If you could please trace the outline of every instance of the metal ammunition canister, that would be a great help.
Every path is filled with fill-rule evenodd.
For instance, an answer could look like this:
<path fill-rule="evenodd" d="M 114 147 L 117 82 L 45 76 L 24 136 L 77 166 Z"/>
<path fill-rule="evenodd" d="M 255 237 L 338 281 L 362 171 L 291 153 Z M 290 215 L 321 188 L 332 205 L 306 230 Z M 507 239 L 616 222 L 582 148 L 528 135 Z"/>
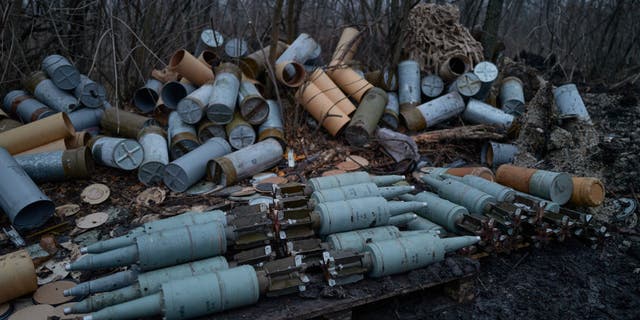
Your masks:
<path fill-rule="evenodd" d="M 213 84 L 213 91 L 208 102 L 206 109 L 207 118 L 214 123 L 219 125 L 226 124 L 232 121 L 236 106 L 238 93 L 240 85 L 241 73 L 240 69 L 236 65 L 229 63 L 224 63 L 216 68 L 216 78 Z"/>
<path fill-rule="evenodd" d="M 253 144 L 256 140 L 256 133 L 252 126 L 242 118 L 242 117 L 238 112 L 234 116 L 232 121 L 225 126 L 225 130 L 228 138 L 229 143 L 234 149 L 239 150 L 243 148 L 247 147 Z"/>
<path fill-rule="evenodd" d="M 42 68 L 57 87 L 63 90 L 73 90 L 81 83 L 81 77 L 79 72 L 65 57 L 58 55 L 49 55 L 42 60 Z"/>
<path fill-rule="evenodd" d="M 463 112 L 465 108 L 465 104 L 460 94 L 456 92 L 451 92 L 436 99 L 430 101 L 412 109 L 401 110 L 401 114 L 409 129 L 413 131 L 418 131 L 427 128 L 451 118 Z"/>
<path fill-rule="evenodd" d="M 3 104 L 3 110 L 19 119 L 24 123 L 32 122 L 52 115 L 56 113 L 48 107 L 29 95 L 26 91 L 20 90 L 12 90 L 4 97 Z"/>
<path fill-rule="evenodd" d="M 489 141 L 483 147 L 481 151 L 481 163 L 489 165 L 491 167 L 496 168 L 503 164 L 513 163 L 516 155 L 519 151 L 518 146 L 511 144 L 506 144 Z"/>
<path fill-rule="evenodd" d="M 198 38 L 198 42 L 196 46 L 195 55 L 199 56 L 203 51 L 208 50 L 215 52 L 217 49 L 222 47 L 224 43 L 224 38 L 221 33 L 215 30 L 207 28 L 203 30 L 200 34 Z"/>
<path fill-rule="evenodd" d="M 566 173 L 560 173 L 542 170 L 519 167 L 505 164 L 497 168 L 496 175 L 496 181 L 501 184 L 511 187 L 519 191 L 550 200 L 564 206 L 570 199 L 573 191 L 573 182 L 571 176 Z"/>
<path fill-rule="evenodd" d="M 524 95 L 523 84 L 521 80 L 515 77 L 508 77 L 503 79 L 502 84 L 500 89 L 499 98 L 503 111 L 509 114 L 518 115 L 522 115 L 525 110 L 525 100 Z"/>
<path fill-rule="evenodd" d="M 445 81 L 452 81 L 461 75 L 471 70 L 471 61 L 466 55 L 456 54 L 449 57 L 440 65 L 439 72 L 439 76 Z"/>
<path fill-rule="evenodd" d="M 144 86 L 138 89 L 134 93 L 133 101 L 135 107 L 143 113 L 148 113 L 154 110 L 160 97 L 160 93 L 163 86 L 161 81 L 151 78 L 146 81 Z"/>
<path fill-rule="evenodd" d="M 454 180 L 448 179 L 441 180 L 428 175 L 424 175 L 420 179 L 432 188 L 436 189 L 439 196 L 467 208 L 472 214 L 483 215 L 489 208 L 489 204 L 498 202 L 495 197 L 468 185 Z"/>
<path fill-rule="evenodd" d="M 398 83 L 397 79 L 396 74 L 391 68 L 386 67 L 381 70 L 372 71 L 365 74 L 364 78 L 374 86 L 381 88 L 387 91 L 392 91 L 394 92 L 398 90 Z"/>
<path fill-rule="evenodd" d="M 473 98 L 483 101 L 489 96 L 492 86 L 494 82 L 498 77 L 499 73 L 498 69 L 496 65 L 488 61 L 483 61 L 475 65 L 473 72 L 479 79 L 482 83 L 480 90 Z"/>
<path fill-rule="evenodd" d="M 153 119 L 130 112 L 115 108 L 109 108 L 104 110 L 104 114 L 100 121 L 100 125 L 103 130 L 122 137 L 136 140 L 140 132 L 144 127 L 152 125 L 157 125 L 157 122 Z"/>
<path fill-rule="evenodd" d="M 217 125 L 210 121 L 206 120 L 198 124 L 197 130 L 198 138 L 199 142 L 202 144 L 212 138 L 217 137 L 222 139 L 227 140 L 226 129 L 225 131 L 225 126 L 221 125 Z"/>
<path fill-rule="evenodd" d="M 388 101 L 385 107 L 384 112 L 380 120 L 380 123 L 385 126 L 394 130 L 398 129 L 399 121 L 399 104 L 397 94 L 393 92 L 387 92 Z"/>
<path fill-rule="evenodd" d="M 442 94 L 444 90 L 444 82 L 439 76 L 434 74 L 430 74 L 422 78 L 421 85 L 421 90 L 424 95 L 430 98 L 435 98 Z"/>
<path fill-rule="evenodd" d="M 45 73 L 38 71 L 29 75 L 23 82 L 24 87 L 32 93 L 37 99 L 45 104 L 50 108 L 56 111 L 63 112 L 69 112 L 79 107 L 79 101 L 72 95 L 56 86 L 52 80 L 46 77 Z"/>
<path fill-rule="evenodd" d="M 581 97 L 575 84 L 567 84 L 553 89 L 553 91 L 555 102 L 561 119 L 577 118 L 588 123 L 592 123 L 589 113 Z"/>
<path fill-rule="evenodd" d="M 258 141 L 262 141 L 271 138 L 277 139 L 281 144 L 286 145 L 284 127 L 282 116 L 282 112 L 281 108 L 279 104 L 276 100 L 266 100 L 269 108 L 269 113 L 266 121 L 261 124 L 258 130 Z"/>
<path fill-rule="evenodd" d="M 421 88 L 420 66 L 418 62 L 413 60 L 404 60 L 398 64 L 398 99 L 401 108 L 412 107 L 418 106 L 421 102 Z"/>
<path fill-rule="evenodd" d="M 139 167 L 143 160 L 144 156 L 144 152 L 141 145 L 136 140 L 120 138 L 116 138 L 103 136 L 95 136 L 89 143 L 93 159 L 99 164 L 110 167 L 125 170 L 133 170 Z"/>
<path fill-rule="evenodd" d="M 501 110 L 483 102 L 472 98 L 467 104 L 466 108 L 461 116 L 464 120 L 474 124 L 488 124 L 496 126 L 506 131 L 510 129 L 514 120 L 514 116 L 506 113 Z"/>
<path fill-rule="evenodd" d="M 480 91 L 482 83 L 478 77 L 474 73 L 470 72 L 466 72 L 457 78 L 455 82 L 450 86 L 449 91 L 457 91 L 461 95 L 465 97 L 471 97 L 475 95 Z"/>
<path fill-rule="evenodd" d="M 92 80 L 84 75 L 80 75 L 81 80 L 77 87 L 75 88 L 74 93 L 75 96 L 83 106 L 90 108 L 99 108 L 103 106 L 106 99 L 106 89 L 100 84 Z"/>
<path fill-rule="evenodd" d="M 256 87 L 252 82 L 243 80 L 241 81 L 237 97 L 240 113 L 243 119 L 253 125 L 259 125 L 266 121 L 269 113 L 269 106 Z"/>
<path fill-rule="evenodd" d="M 274 139 L 267 139 L 234 152 L 214 159 L 209 161 L 207 165 L 208 179 L 219 185 L 227 186 L 235 184 L 243 179 L 273 167 L 281 161 L 284 152 L 281 143 Z"/>
<path fill-rule="evenodd" d="M 168 132 L 169 144 L 169 151 L 172 159 L 177 159 L 197 148 L 200 144 L 194 127 L 182 121 L 182 119 L 176 111 L 170 113 L 169 118 Z"/>
<path fill-rule="evenodd" d="M 247 55 L 248 51 L 248 44 L 244 39 L 240 38 L 232 38 L 225 42 L 224 47 L 224 51 L 227 57 L 232 58 L 240 58 Z"/>
<path fill-rule="evenodd" d="M 138 177 L 139 181 L 146 185 L 153 185 L 162 182 L 164 171 L 164 167 L 169 163 L 168 144 L 166 138 L 166 134 L 163 129 L 157 126 L 150 126 L 141 130 L 139 135 L 138 140 L 144 152 L 144 158 L 138 169 Z"/>
<path fill-rule="evenodd" d="M 569 202 L 574 205 L 578 206 L 595 207 L 601 205 L 605 197 L 605 188 L 602 182 L 598 178 L 584 177 L 572 177 L 573 187 L 573 191 Z"/>
<path fill-rule="evenodd" d="M 413 212 L 444 227 L 449 231 L 454 233 L 458 231 L 457 223 L 461 221 L 464 215 L 470 213 L 466 208 L 439 197 L 435 194 L 424 191 L 414 195 L 406 194 L 399 196 L 400 199 L 406 201 L 419 201 L 427 203 L 427 207 Z"/>
<path fill-rule="evenodd" d="M 98 128 L 104 116 L 104 110 L 99 108 L 82 108 L 84 109 L 79 109 L 72 112 L 68 113 L 69 119 L 73 125 L 76 131 L 81 131 L 89 129 Z"/>
<path fill-rule="evenodd" d="M 358 146 L 364 146 L 370 139 L 373 136 L 378 123 L 384 112 L 388 99 L 386 92 L 379 88 L 374 87 L 367 92 L 362 100 L 351 121 L 345 130 L 345 138 L 351 145 Z"/>
<path fill-rule="evenodd" d="M 45 182 L 56 182 L 74 179 L 85 179 L 91 176 L 95 168 L 94 162 L 89 149 L 85 147 L 76 149 L 24 155 L 14 157 L 17 163 L 21 166 L 33 181 L 38 183 Z"/>
<path fill-rule="evenodd" d="M 206 176 L 207 162 L 212 159 L 223 156 L 231 152 L 231 147 L 228 142 L 220 138 L 212 138 L 192 151 L 166 165 L 163 180 L 165 185 L 175 192 L 184 192 L 191 186 Z"/>
<path fill-rule="evenodd" d="M 161 99 L 157 101 L 162 100 L 164 106 L 172 110 L 176 109 L 180 101 L 186 97 L 196 89 L 191 83 L 188 83 L 184 78 L 180 81 L 173 81 L 165 83 L 162 87 L 160 94 Z"/>
<path fill-rule="evenodd" d="M 204 112 L 209 102 L 209 100 L 214 90 L 213 84 L 206 83 L 194 91 L 180 101 L 177 106 L 177 111 L 184 123 L 191 124 L 196 124 L 203 118 Z"/>

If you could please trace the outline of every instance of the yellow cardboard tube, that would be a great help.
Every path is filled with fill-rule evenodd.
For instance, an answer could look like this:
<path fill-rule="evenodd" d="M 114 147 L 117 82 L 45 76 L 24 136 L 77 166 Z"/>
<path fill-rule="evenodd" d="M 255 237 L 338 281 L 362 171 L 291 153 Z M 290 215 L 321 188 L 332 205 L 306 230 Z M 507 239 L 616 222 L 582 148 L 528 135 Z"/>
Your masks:
<path fill-rule="evenodd" d="M 54 141 L 70 137 L 75 134 L 75 130 L 66 113 L 61 112 L 49 117 L 44 118 L 5 132 L 0 133 L 0 147 L 4 148 L 12 155 L 20 153 L 49 143 Z"/>

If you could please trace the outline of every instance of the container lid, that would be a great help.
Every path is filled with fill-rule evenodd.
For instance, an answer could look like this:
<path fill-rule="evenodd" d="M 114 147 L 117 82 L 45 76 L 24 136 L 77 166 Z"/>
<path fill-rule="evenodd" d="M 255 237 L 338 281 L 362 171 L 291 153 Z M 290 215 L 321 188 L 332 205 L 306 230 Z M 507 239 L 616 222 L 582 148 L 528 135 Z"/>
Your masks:
<path fill-rule="evenodd" d="M 443 92 L 444 88 L 444 82 L 439 76 L 435 75 L 427 75 L 422 79 L 421 86 L 422 93 L 428 97 L 437 97 Z"/>
<path fill-rule="evenodd" d="M 498 69 L 496 65 L 488 61 L 484 61 L 479 63 L 475 66 L 473 71 L 476 76 L 484 83 L 488 83 L 492 82 L 496 80 L 499 74 Z"/>
<path fill-rule="evenodd" d="M 208 46 L 212 48 L 219 47 L 220 45 L 221 47 L 224 42 L 224 38 L 221 33 L 218 32 L 211 29 L 206 29 L 204 30 L 203 30 L 200 36 L 201 41 Z"/>
<path fill-rule="evenodd" d="M 63 294 L 64 290 L 71 289 L 77 285 L 75 282 L 67 280 L 60 280 L 42 286 L 34 293 L 33 298 L 34 301 L 39 304 L 57 305 L 65 303 L 71 301 L 76 297 L 72 296 L 65 297 Z M 35 317 L 31 319 L 42 319 Z M 53 308 L 50 309 L 53 311 Z"/>
<path fill-rule="evenodd" d="M 456 80 L 455 84 L 458 91 L 462 95 L 470 97 L 476 95 L 480 91 L 482 83 L 478 77 L 478 76 L 473 73 L 467 72 L 462 75 Z"/>
<path fill-rule="evenodd" d="M 191 99 L 186 98 L 181 100 L 178 104 L 177 108 L 177 112 L 178 112 L 182 121 L 188 124 L 196 124 L 202 119 L 203 115 L 203 108 L 195 101 Z"/>
<path fill-rule="evenodd" d="M 144 157 L 144 152 L 142 147 L 136 140 L 126 139 L 119 142 L 114 151 L 113 156 L 113 160 L 116 165 L 120 168 L 124 170 L 132 170 L 138 168 L 142 162 Z"/>
<path fill-rule="evenodd" d="M 232 147 L 236 149 L 241 149 L 248 146 L 253 144 L 256 139 L 256 134 L 254 130 L 251 126 L 245 125 L 239 125 L 232 129 L 229 133 L 229 142 Z"/>
<path fill-rule="evenodd" d="M 220 190 L 224 187 L 220 185 L 216 185 L 215 183 L 208 181 L 202 181 L 198 183 L 197 183 L 185 191 L 187 194 L 192 195 L 201 195 Z"/>
<path fill-rule="evenodd" d="M 55 208 L 56 215 L 61 218 L 72 216 L 76 214 L 76 213 L 80 211 L 80 206 L 76 204 L 64 204 L 66 205 L 62 205 Z"/>
<path fill-rule="evenodd" d="M 138 170 L 138 180 L 146 185 L 150 185 L 158 183 L 162 181 L 164 173 L 164 170 L 166 165 L 160 162 L 153 161 L 151 162 L 147 162 L 140 166 Z"/>
<path fill-rule="evenodd" d="M 140 193 L 136 198 L 136 204 L 143 205 L 147 206 L 155 204 L 160 204 L 164 201 L 166 196 L 166 192 L 163 188 L 157 187 L 153 187 L 145 190 Z"/>
<path fill-rule="evenodd" d="M 78 218 L 76 221 L 76 227 L 83 229 L 90 229 L 98 227 L 105 223 L 109 219 L 109 215 L 105 212 L 97 212 Z"/>
<path fill-rule="evenodd" d="M 43 319 L 47 319 L 47 317 L 53 314 L 55 310 L 53 306 L 45 304 L 39 304 L 22 309 L 16 312 L 9 317 L 9 320 L 26 320 Z"/>
<path fill-rule="evenodd" d="M 248 51 L 248 47 L 247 42 L 243 39 L 235 38 L 230 39 L 225 45 L 225 52 L 227 56 L 234 58 L 238 58 L 247 55 Z"/>
<path fill-rule="evenodd" d="M 108 199 L 110 195 L 110 190 L 107 185 L 101 184 L 93 184 L 88 186 L 82 191 L 81 196 L 82 200 L 87 203 L 92 204 L 98 204 L 102 203 Z"/>

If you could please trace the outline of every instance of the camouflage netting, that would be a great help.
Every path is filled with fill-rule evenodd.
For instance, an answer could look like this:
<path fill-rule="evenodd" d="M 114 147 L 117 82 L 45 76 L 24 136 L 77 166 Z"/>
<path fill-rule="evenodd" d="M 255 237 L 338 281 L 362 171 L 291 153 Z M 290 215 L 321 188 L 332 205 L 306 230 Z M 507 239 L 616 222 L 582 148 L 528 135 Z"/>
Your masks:
<path fill-rule="evenodd" d="M 483 49 L 481 43 L 474 39 L 468 30 L 459 23 L 460 14 L 457 7 L 449 5 L 422 4 L 414 7 L 409 14 L 408 31 L 404 40 L 405 46 L 404 51 L 408 58 L 418 61 L 422 67 L 422 71 L 426 73 L 436 73 L 448 57 L 459 54 L 467 56 L 473 65 L 483 60 Z"/>

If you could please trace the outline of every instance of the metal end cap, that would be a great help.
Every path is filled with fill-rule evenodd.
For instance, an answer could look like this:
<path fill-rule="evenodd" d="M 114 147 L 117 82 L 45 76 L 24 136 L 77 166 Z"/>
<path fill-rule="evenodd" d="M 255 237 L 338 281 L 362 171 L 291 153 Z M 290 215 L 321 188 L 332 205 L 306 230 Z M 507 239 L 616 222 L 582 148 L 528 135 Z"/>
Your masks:
<path fill-rule="evenodd" d="M 80 253 L 83 254 L 84 254 L 88 253 L 88 249 L 87 247 L 84 247 L 80 248 Z"/>
<path fill-rule="evenodd" d="M 64 315 L 71 314 L 71 312 L 72 312 L 70 307 L 66 307 L 63 309 L 63 313 L 66 314 Z"/>
<path fill-rule="evenodd" d="M 63 292 L 63 296 L 68 297 L 66 296 L 70 296 L 72 295 L 70 291 L 71 290 L 64 290 Z M 65 309 L 66 311 L 66 308 Z"/>

